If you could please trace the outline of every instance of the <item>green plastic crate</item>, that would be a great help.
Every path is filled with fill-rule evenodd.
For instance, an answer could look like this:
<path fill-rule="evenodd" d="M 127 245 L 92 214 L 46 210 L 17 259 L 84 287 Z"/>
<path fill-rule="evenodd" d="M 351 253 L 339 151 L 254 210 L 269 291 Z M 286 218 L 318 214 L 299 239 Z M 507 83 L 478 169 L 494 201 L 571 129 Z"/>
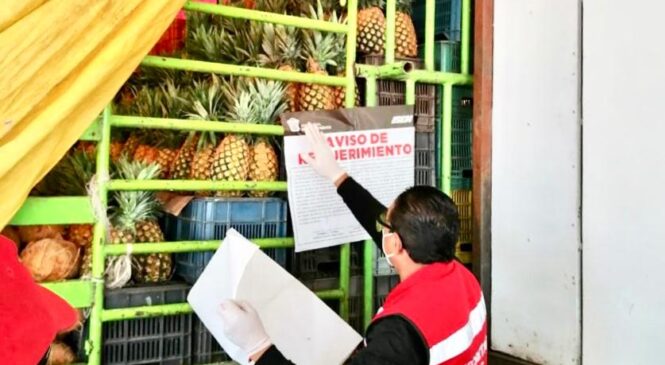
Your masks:
<path fill-rule="evenodd" d="M 455 41 L 460 41 L 461 37 L 461 20 L 462 16 L 461 11 L 462 0 L 435 0 L 435 39 L 445 39 Z M 425 16 L 426 0 L 417 0 L 413 7 L 412 16 L 418 39 L 424 42 L 425 22 Z"/>
<path fill-rule="evenodd" d="M 472 163 L 473 115 L 473 91 L 472 87 L 453 87 L 452 118 L 451 155 L 451 187 L 453 190 L 462 189 L 471 189 L 472 183 L 472 173 L 473 167 Z M 441 115 L 442 89 L 439 87 L 437 94 L 437 109 L 439 113 L 437 116 L 437 127 L 442 125 Z M 437 134 L 437 151 L 441 143 L 438 132 Z M 437 175 L 440 179 L 440 171 L 437 171 Z M 438 162 L 436 166 L 442 166 Z M 437 182 L 441 187 L 441 181 Z M 439 153 L 436 158 L 440 158 Z"/>
<path fill-rule="evenodd" d="M 461 71 L 461 51 L 460 42 L 443 40 L 443 41 L 434 41 L 434 67 L 436 71 L 458 73 Z M 419 57 L 424 59 L 425 48 L 425 44 L 419 44 Z"/>

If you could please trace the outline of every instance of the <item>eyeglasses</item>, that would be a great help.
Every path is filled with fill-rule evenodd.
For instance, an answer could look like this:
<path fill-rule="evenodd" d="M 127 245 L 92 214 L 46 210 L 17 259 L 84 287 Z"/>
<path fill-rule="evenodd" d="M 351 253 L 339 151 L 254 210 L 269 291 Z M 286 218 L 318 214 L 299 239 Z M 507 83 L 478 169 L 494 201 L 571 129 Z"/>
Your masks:
<path fill-rule="evenodd" d="M 381 231 L 385 228 L 387 228 L 390 232 L 394 232 L 394 228 L 388 223 L 387 224 L 387 219 L 386 217 L 387 213 L 383 212 L 377 219 L 376 228 L 377 232 Z"/>

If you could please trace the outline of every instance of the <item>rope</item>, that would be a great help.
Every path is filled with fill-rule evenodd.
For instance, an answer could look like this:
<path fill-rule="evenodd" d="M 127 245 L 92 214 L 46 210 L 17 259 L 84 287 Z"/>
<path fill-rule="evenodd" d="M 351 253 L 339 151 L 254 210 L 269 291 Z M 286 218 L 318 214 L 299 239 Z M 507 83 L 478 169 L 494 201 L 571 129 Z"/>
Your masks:
<path fill-rule="evenodd" d="M 128 244 L 125 255 L 109 258 L 105 272 L 106 282 L 106 287 L 111 289 L 123 287 L 131 280 L 132 268 L 132 258 L 131 256 L 133 248 L 132 244 Z"/>

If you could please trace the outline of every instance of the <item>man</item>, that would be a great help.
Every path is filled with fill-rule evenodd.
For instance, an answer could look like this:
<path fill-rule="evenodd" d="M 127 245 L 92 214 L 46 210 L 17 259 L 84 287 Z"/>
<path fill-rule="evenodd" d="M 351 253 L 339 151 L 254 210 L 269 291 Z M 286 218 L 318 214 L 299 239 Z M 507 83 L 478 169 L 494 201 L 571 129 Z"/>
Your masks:
<path fill-rule="evenodd" d="M 359 222 L 377 243 L 381 242 L 381 247 L 388 262 L 400 276 L 400 284 L 391 291 L 366 332 L 365 347 L 356 352 L 348 362 L 354 365 L 440 364 L 451 365 L 464 364 L 483 365 L 487 363 L 486 310 L 480 286 L 474 276 L 454 258 L 459 222 L 456 207 L 449 197 L 432 187 L 413 187 L 398 196 L 388 210 L 341 169 L 325 139 L 317 127 L 310 124 L 303 128 L 312 148 L 314 157 L 304 156 L 306 162 L 320 174 L 335 184 L 338 192 Z M 219 311 L 223 321 L 226 336 L 249 354 L 250 360 L 259 365 L 292 364 L 271 343 L 256 312 L 248 303 L 228 300 L 222 303 Z"/>
<path fill-rule="evenodd" d="M 0 234 L 0 332 L 2 336 L 0 343 L 0 364 L 24 365 L 47 364 L 49 348 L 57 334 L 66 332 L 75 328 L 80 323 L 79 313 L 66 302 L 55 294 L 35 283 L 26 268 L 19 262 L 16 244 Z"/>

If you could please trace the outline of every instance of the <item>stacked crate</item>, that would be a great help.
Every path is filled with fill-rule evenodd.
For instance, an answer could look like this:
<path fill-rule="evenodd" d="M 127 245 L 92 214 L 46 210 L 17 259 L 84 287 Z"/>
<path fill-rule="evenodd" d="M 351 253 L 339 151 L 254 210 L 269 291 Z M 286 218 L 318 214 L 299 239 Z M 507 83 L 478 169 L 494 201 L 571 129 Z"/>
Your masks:
<path fill-rule="evenodd" d="M 144 318 L 139 318 L 108 322 L 102 324 L 103 342 L 101 364 L 114 365 L 160 364 L 164 365 L 191 364 L 193 351 L 192 346 L 192 330 L 194 314 L 189 314 Z M 186 298 L 191 286 L 184 283 L 171 283 L 159 285 L 130 287 L 108 290 L 105 294 L 105 308 L 114 309 L 178 303 L 186 302 Z M 79 346 L 79 359 L 85 359 L 83 339 L 88 338 L 89 324 L 87 324 L 82 334 Z"/>
<path fill-rule="evenodd" d="M 421 185 L 436 186 L 436 138 L 435 134 L 437 97 L 436 86 L 428 84 L 417 83 L 415 89 L 414 123 L 416 131 L 415 142 L 415 178 L 414 185 Z M 398 105 L 404 105 L 406 101 L 406 84 L 402 81 L 379 79 L 377 83 L 377 100 L 379 106 Z M 370 55 L 363 58 L 360 62 L 370 65 L 382 65 L 384 61 L 383 55 Z M 411 62 L 415 68 L 422 69 L 423 63 L 422 59 L 408 58 L 396 58 L 396 61 Z"/>
<path fill-rule="evenodd" d="M 178 216 L 166 215 L 164 223 L 165 238 L 170 241 L 211 240 L 222 240 L 231 227 L 248 238 L 264 238 L 285 237 L 287 233 L 287 202 L 279 198 L 198 198 L 191 201 Z M 194 364 L 203 364 L 231 360 L 198 318 L 194 318 L 192 334 L 192 360 Z M 214 251 L 180 253 L 175 255 L 175 275 L 190 284 L 194 284 L 213 256 Z M 283 267 L 288 268 L 291 249 L 266 249 L 265 252 Z"/>

